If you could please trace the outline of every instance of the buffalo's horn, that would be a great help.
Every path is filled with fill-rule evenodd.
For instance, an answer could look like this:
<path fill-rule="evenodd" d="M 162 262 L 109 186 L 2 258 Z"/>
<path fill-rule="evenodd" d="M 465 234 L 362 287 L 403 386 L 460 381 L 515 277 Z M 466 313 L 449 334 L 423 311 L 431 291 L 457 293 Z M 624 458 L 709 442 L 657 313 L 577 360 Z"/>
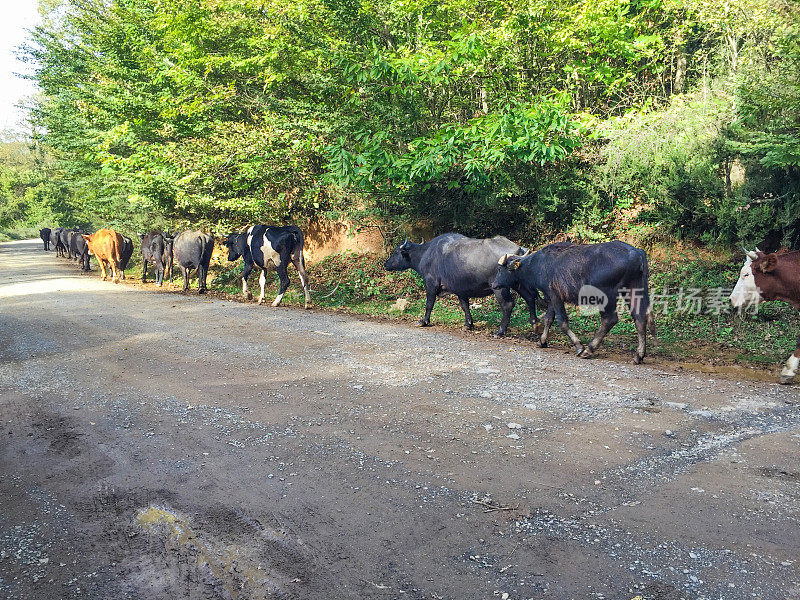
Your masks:
<path fill-rule="evenodd" d="M 404 242 L 401 244 L 400 248 L 404 248 L 408 247 L 409 243 L 409 238 L 406 238 Z"/>
<path fill-rule="evenodd" d="M 749 251 L 745 250 L 745 254 L 751 259 L 754 260 L 758 258 L 758 256 L 757 251 Z"/>
<path fill-rule="evenodd" d="M 534 253 L 534 249 L 533 248 L 529 248 L 525 253 L 523 256 L 527 256 L 530 255 Z"/>
<path fill-rule="evenodd" d="M 508 259 L 511 255 L 506 253 L 499 259 L 498 264 L 504 267 L 507 263 Z"/>

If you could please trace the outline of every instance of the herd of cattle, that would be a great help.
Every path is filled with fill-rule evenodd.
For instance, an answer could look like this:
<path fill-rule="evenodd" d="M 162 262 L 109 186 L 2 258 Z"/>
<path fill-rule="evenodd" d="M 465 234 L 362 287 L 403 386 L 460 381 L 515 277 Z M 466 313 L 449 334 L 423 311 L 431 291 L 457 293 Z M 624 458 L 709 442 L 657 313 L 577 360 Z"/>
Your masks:
<path fill-rule="evenodd" d="M 387 271 L 415 270 L 424 280 L 427 305 L 419 326 L 428 326 L 437 296 L 455 294 L 464 313 L 464 328 L 473 328 L 469 300 L 495 295 L 502 312 L 498 337 L 506 334 L 517 293 L 526 302 L 532 327 L 542 329 L 537 342 L 546 348 L 553 321 L 574 345 L 578 356 L 589 359 L 618 320 L 618 299 L 622 298 L 633 318 L 638 338 L 633 362 L 640 364 L 645 356 L 647 330 L 655 336 L 655 324 L 649 294 L 649 273 L 646 252 L 621 241 L 594 244 L 552 243 L 534 252 L 499 236 L 489 239 L 476 239 L 450 232 L 418 245 L 407 240 L 394 249 L 384 266 Z M 259 224 L 225 238 L 229 262 L 243 258 L 242 294 L 249 299 L 247 278 L 256 266 L 261 270 L 259 305 L 265 301 L 265 270 L 275 268 L 281 284 L 272 306 L 279 306 L 290 282 L 287 271 L 290 262 L 297 269 L 305 296 L 305 307 L 310 309 L 311 299 L 303 252 L 304 235 L 297 226 L 282 227 Z M 765 253 L 757 250 L 748 254 L 729 300 L 737 310 L 767 300 L 784 300 L 800 311 L 800 251 Z M 143 264 L 142 282 L 146 281 L 148 264 L 154 266 L 156 283 L 161 287 L 165 274 L 171 284 L 173 263 L 177 263 L 183 275 L 183 291 L 188 291 L 191 272 L 197 270 L 199 294 L 206 292 L 206 280 L 215 239 L 202 231 L 188 230 L 173 236 L 159 230 L 140 235 Z M 122 277 L 133 252 L 133 240 L 111 229 L 101 229 L 92 235 L 78 229 L 58 228 L 40 230 L 45 250 L 54 249 L 57 255 L 76 260 L 84 271 L 89 271 L 89 255 L 95 255 L 104 281 L 108 264 L 115 284 Z M 584 306 L 588 304 L 600 314 L 600 327 L 587 346 L 570 330 L 566 304 Z M 796 351 L 789 357 L 781 373 L 781 383 L 791 383 L 800 365 L 800 336 Z M 541 321 L 537 315 L 537 304 L 545 311 Z"/>

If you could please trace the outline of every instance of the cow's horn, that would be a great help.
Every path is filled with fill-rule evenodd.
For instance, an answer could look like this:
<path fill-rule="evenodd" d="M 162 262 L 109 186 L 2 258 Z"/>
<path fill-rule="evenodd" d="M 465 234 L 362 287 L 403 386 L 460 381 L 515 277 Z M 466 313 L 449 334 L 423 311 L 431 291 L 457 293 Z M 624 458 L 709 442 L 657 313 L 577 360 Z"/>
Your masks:
<path fill-rule="evenodd" d="M 511 255 L 506 253 L 499 259 L 498 264 L 504 267 L 507 263 L 508 259 Z"/>
<path fill-rule="evenodd" d="M 757 251 L 747 251 L 745 248 L 745 252 L 746 256 L 753 260 L 757 259 L 758 257 Z"/>

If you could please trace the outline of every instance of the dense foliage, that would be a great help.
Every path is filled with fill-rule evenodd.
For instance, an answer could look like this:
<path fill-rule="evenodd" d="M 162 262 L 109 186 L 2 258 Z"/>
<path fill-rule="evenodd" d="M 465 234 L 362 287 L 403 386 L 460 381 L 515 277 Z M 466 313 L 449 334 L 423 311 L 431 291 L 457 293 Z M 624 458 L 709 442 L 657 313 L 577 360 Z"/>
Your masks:
<path fill-rule="evenodd" d="M 729 243 L 763 239 L 800 245 L 800 6 L 789 0 L 457 0 L 42 0 L 45 23 L 34 31 L 25 53 L 42 91 L 32 114 L 35 146 L 49 155 L 48 207 L 64 194 L 76 210 L 73 219 L 143 224 L 192 222 L 220 228 L 257 220 L 278 222 L 341 215 L 360 223 L 380 223 L 391 232 L 417 221 L 474 234 L 500 233 L 533 242 L 564 232 L 587 240 L 634 233 Z"/>

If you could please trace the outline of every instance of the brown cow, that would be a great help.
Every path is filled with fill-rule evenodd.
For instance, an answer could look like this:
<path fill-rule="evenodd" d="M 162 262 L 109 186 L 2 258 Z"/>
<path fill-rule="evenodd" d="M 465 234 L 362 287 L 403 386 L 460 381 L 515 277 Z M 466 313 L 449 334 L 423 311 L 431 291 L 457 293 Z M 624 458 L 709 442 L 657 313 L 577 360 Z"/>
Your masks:
<path fill-rule="evenodd" d="M 86 240 L 90 253 L 96 257 L 101 269 L 101 276 L 103 281 L 107 280 L 105 265 L 107 261 L 111 267 L 114 283 L 119 283 L 119 278 L 121 255 L 124 243 L 123 235 L 111 229 L 101 229 L 91 235 L 81 235 Z"/>
<path fill-rule="evenodd" d="M 782 250 L 776 253 L 767 254 L 756 249 L 756 251 L 746 251 L 747 258 L 741 270 L 739 279 L 729 298 L 735 308 L 740 309 L 746 306 L 755 305 L 762 301 L 781 300 L 787 302 L 797 310 L 800 310 L 800 251 L 790 251 Z M 800 337 L 798 337 L 796 351 L 789 357 L 782 370 L 780 383 L 785 384 L 791 383 L 800 365 Z"/>

